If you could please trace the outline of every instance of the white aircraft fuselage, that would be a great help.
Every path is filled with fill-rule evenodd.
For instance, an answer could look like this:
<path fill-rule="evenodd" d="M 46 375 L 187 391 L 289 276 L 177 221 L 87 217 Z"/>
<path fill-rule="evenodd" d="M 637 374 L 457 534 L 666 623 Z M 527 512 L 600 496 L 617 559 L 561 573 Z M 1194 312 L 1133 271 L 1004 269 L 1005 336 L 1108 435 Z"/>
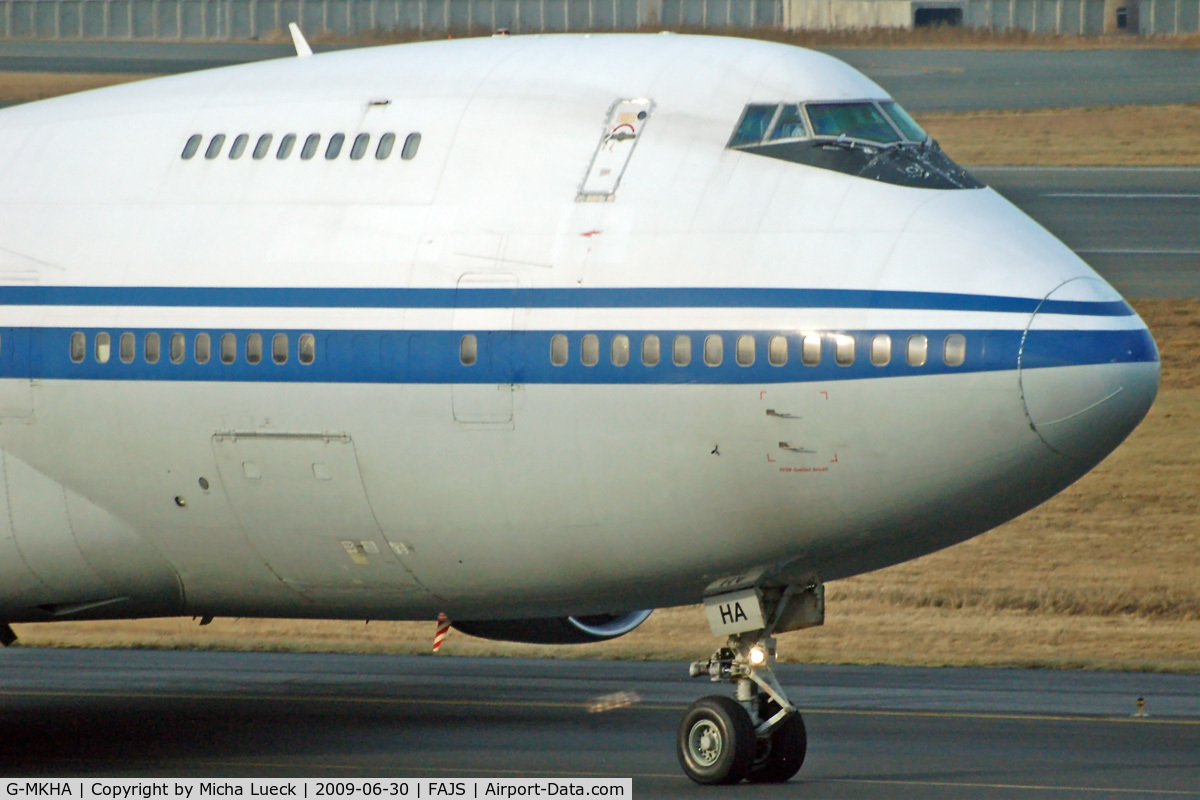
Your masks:
<path fill-rule="evenodd" d="M 851 137 L 819 140 L 816 104 L 787 132 L 783 124 L 800 104 L 886 103 L 887 92 L 842 63 L 817 53 L 771 43 L 670 35 L 500 37 L 376 48 L 258 63 L 130 84 L 6 109 L 0 116 L 0 622 L 189 615 L 371 619 L 509 619 L 616 613 L 696 602 L 713 581 L 748 570 L 832 580 L 908 560 L 977 535 L 1045 501 L 1100 462 L 1144 417 L 1158 389 L 1159 359 L 1151 334 L 1122 298 L 1069 249 L 998 195 L 957 172 L 939 183 L 917 159 L 878 179 L 802 159 L 901 157 Z"/>

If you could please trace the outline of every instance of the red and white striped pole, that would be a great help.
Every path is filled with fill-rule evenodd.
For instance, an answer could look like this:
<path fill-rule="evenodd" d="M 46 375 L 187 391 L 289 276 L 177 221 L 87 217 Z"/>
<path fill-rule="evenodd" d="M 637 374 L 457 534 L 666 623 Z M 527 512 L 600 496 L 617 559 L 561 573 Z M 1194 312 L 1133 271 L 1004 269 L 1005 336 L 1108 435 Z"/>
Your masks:
<path fill-rule="evenodd" d="M 438 623 L 432 649 L 434 653 L 438 652 L 451 626 L 451 622 L 444 612 L 439 612 L 437 623 Z"/>

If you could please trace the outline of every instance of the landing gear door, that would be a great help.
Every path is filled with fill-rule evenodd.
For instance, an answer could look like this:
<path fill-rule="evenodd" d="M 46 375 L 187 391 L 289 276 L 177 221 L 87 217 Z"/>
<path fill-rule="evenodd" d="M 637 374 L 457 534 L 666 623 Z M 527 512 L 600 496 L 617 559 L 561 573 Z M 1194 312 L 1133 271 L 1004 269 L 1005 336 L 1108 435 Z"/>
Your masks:
<path fill-rule="evenodd" d="M 577 196 L 577 202 L 612 200 L 639 138 L 653 110 L 653 102 L 646 98 L 618 100 L 609 110 L 603 133 Z"/>

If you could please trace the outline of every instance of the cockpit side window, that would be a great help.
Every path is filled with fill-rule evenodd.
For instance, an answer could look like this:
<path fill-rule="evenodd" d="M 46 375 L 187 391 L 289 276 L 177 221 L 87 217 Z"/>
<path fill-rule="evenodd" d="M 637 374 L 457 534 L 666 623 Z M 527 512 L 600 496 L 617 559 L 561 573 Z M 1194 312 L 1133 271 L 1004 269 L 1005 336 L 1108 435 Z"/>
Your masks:
<path fill-rule="evenodd" d="M 807 134 L 803 113 L 799 105 L 790 104 L 782 106 L 778 118 L 770 132 L 769 141 L 777 141 L 806 138 Z"/>
<path fill-rule="evenodd" d="M 739 147 L 759 143 L 765 138 L 778 109 L 778 104 L 751 104 L 746 107 L 733 137 L 729 144 L 730 147 Z"/>
<path fill-rule="evenodd" d="M 923 130 L 899 104 L 893 101 L 880 102 L 881 107 L 907 140 L 917 142 L 923 142 L 929 137 Z"/>
<path fill-rule="evenodd" d="M 865 102 L 856 103 L 809 103 L 807 109 L 816 136 L 844 136 L 848 138 L 883 143 L 899 142 L 900 136 L 887 119 L 873 103 Z"/>

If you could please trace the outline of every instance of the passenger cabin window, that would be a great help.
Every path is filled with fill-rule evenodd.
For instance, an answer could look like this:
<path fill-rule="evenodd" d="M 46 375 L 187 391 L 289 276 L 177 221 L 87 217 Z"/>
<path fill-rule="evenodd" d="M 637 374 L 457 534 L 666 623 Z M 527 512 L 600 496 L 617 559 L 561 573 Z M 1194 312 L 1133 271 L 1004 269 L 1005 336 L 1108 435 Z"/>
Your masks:
<path fill-rule="evenodd" d="M 199 134 L 193 134 L 187 141 L 181 155 L 184 160 L 192 159 L 196 154 L 202 141 L 202 136 Z"/>
<path fill-rule="evenodd" d="M 301 158 L 305 160 L 311 160 L 317 152 L 321 138 L 319 134 L 314 134 L 309 135 L 306 139 L 301 152 Z"/>
<path fill-rule="evenodd" d="M 144 337 L 143 352 L 145 361 L 150 364 L 156 364 L 160 360 L 161 344 L 160 335 L 156 332 L 150 332 Z"/>
<path fill-rule="evenodd" d="M 853 364 L 855 359 L 855 341 L 853 337 L 845 334 L 837 334 L 834 336 L 835 348 L 835 362 L 840 366 L 848 366 Z"/>
<path fill-rule="evenodd" d="M 136 347 L 134 334 L 130 332 L 126 332 L 121 335 L 119 342 L 119 357 L 122 363 L 128 364 L 134 362 Z"/>
<path fill-rule="evenodd" d="M 284 160 L 288 158 L 293 151 L 297 136 L 293 133 L 288 133 L 281 140 L 276 156 L 277 160 Z"/>
<path fill-rule="evenodd" d="M 416 157 L 421 140 L 421 133 L 412 133 L 407 136 L 401 151 L 401 158 L 404 160 L 411 160 Z"/>
<path fill-rule="evenodd" d="M 723 360 L 723 338 L 719 335 L 710 335 L 705 338 L 704 345 L 704 358 L 705 364 L 711 367 L 720 366 Z"/>
<path fill-rule="evenodd" d="M 965 362 L 966 348 L 966 344 L 965 337 L 960 334 L 952 334 L 946 337 L 944 344 L 943 352 L 945 364 L 951 367 L 961 366 Z"/>
<path fill-rule="evenodd" d="M 108 362 L 110 358 L 111 344 L 110 334 L 106 332 L 96 334 L 94 349 L 95 360 L 99 363 L 103 364 Z"/>
<path fill-rule="evenodd" d="M 747 367 L 753 365 L 755 358 L 755 338 L 751 335 L 743 335 L 738 337 L 736 344 L 736 361 L 739 366 Z"/>
<path fill-rule="evenodd" d="M 355 138 L 351 149 L 350 156 L 351 160 L 361 160 L 364 156 L 368 147 L 370 135 L 366 133 L 360 133 Z"/>
<path fill-rule="evenodd" d="M 873 365 L 878 366 L 885 366 L 890 362 L 891 354 L 891 337 L 886 334 L 878 334 L 871 339 L 870 358 Z"/>
<path fill-rule="evenodd" d="M 673 344 L 673 363 L 677 366 L 683 367 L 689 365 L 691 360 L 691 340 L 689 336 L 685 335 L 679 335 L 675 337 Z"/>
<path fill-rule="evenodd" d="M 611 362 L 614 366 L 623 367 L 627 365 L 630 359 L 630 341 L 627 335 L 617 335 L 612 338 L 610 349 L 610 354 Z"/>
<path fill-rule="evenodd" d="M 304 333 L 299 337 L 298 348 L 298 360 L 303 365 L 310 365 L 314 363 L 315 359 L 315 338 L 313 334 L 309 333 Z"/>
<path fill-rule="evenodd" d="M 641 353 L 641 358 L 642 362 L 645 366 L 652 367 L 657 366 L 661 358 L 661 348 L 659 336 L 651 334 L 644 337 L 642 342 Z"/>
<path fill-rule="evenodd" d="M 231 364 L 235 362 L 237 354 L 237 345 L 236 336 L 231 333 L 226 333 L 221 336 L 220 343 L 220 359 L 223 364 Z"/>
<path fill-rule="evenodd" d="M 226 138 L 224 134 L 217 134 L 211 139 L 205 154 L 205 158 L 209 160 L 217 159 L 222 149 Z"/>
<path fill-rule="evenodd" d="M 273 139 L 273 134 L 263 134 L 258 139 L 252 154 L 253 159 L 258 160 L 262 160 L 268 155 Z"/>
<path fill-rule="evenodd" d="M 246 359 L 249 364 L 258 364 L 262 361 L 263 351 L 263 340 L 260 334 L 255 333 L 249 335 L 246 340 Z"/>
<path fill-rule="evenodd" d="M 477 363 L 477 337 L 473 334 L 466 334 L 461 337 L 460 342 L 460 362 L 465 366 L 472 366 Z"/>
<path fill-rule="evenodd" d="M 230 160 L 237 160 L 243 155 L 249 140 L 249 135 L 244 133 L 238 135 L 234 140 L 231 146 L 228 156 Z"/>
<path fill-rule="evenodd" d="M 566 336 L 561 334 L 556 334 L 551 338 L 550 357 L 552 365 L 559 367 L 563 366 L 567 363 L 568 357 L 568 341 Z"/>
<path fill-rule="evenodd" d="M 803 336 L 801 346 L 801 362 L 806 366 L 814 366 L 819 365 L 821 358 L 821 336 L 818 334 L 807 334 Z"/>
<path fill-rule="evenodd" d="M 393 150 L 396 137 L 394 133 L 389 132 L 384 134 L 380 139 L 376 149 L 375 156 L 376 160 L 384 160 L 388 158 Z"/>
<path fill-rule="evenodd" d="M 927 336 L 920 334 L 913 334 L 908 340 L 906 350 L 906 358 L 907 362 L 910 366 L 919 367 L 924 365 L 927 359 L 928 341 Z"/>
<path fill-rule="evenodd" d="M 181 333 L 174 333 L 171 337 L 169 347 L 169 355 L 171 363 L 176 364 L 182 363 L 185 357 L 185 336 Z"/>
<path fill-rule="evenodd" d="M 289 347 L 289 342 L 287 334 L 279 333 L 272 338 L 272 358 L 275 364 L 281 365 L 286 364 L 288 359 Z"/>
<path fill-rule="evenodd" d="M 595 366 L 599 360 L 599 340 L 597 336 L 593 334 L 586 334 L 581 341 L 581 361 L 586 366 Z"/>
<path fill-rule="evenodd" d="M 194 342 L 194 355 L 195 361 L 199 364 L 207 364 L 210 359 L 211 353 L 211 340 L 209 334 L 205 333 L 201 333 L 196 335 Z"/>
<path fill-rule="evenodd" d="M 344 133 L 336 133 L 330 139 L 325 154 L 325 160 L 333 160 L 338 157 L 342 148 L 345 138 Z"/>
<path fill-rule="evenodd" d="M 79 363 L 83 362 L 86 356 L 86 337 L 84 333 L 80 332 L 76 332 L 72 334 L 70 341 L 70 358 L 73 363 Z"/>
<path fill-rule="evenodd" d="M 768 360 L 771 365 L 777 367 L 783 366 L 787 363 L 788 357 L 788 346 L 787 337 L 780 335 L 771 336 L 768 343 Z"/>

